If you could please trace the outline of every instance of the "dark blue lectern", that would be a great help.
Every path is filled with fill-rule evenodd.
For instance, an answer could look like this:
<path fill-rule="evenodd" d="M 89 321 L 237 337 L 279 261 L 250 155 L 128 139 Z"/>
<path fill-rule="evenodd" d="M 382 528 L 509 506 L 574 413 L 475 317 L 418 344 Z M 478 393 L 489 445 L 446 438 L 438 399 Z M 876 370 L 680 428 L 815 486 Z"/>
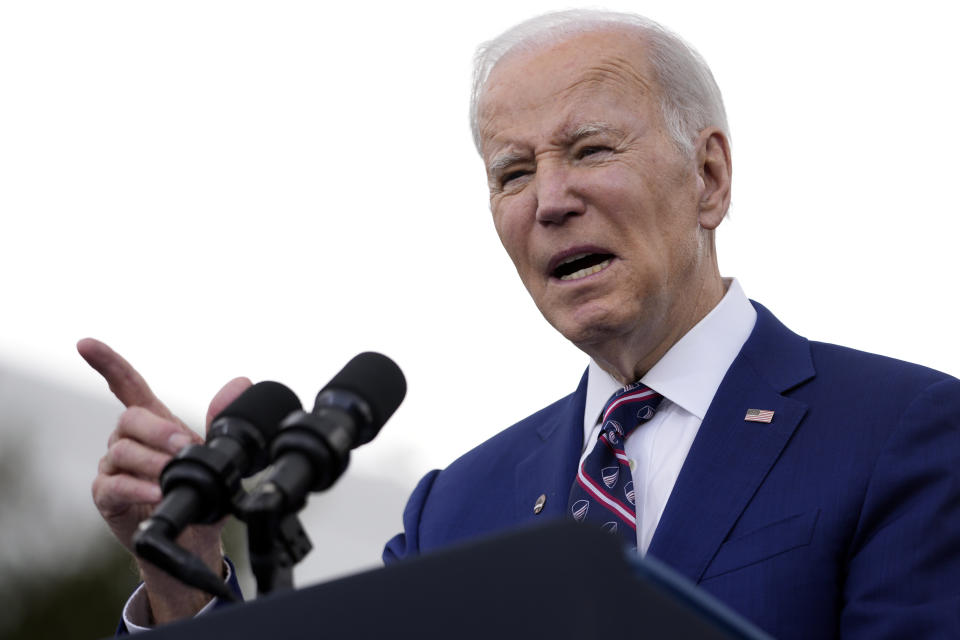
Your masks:
<path fill-rule="evenodd" d="M 320 640 L 342 638 L 446 638 L 487 640 L 513 638 L 559 640 L 563 639 L 694 638 L 706 640 L 740 638 L 760 639 L 769 637 L 660 564 L 625 558 L 617 538 L 585 525 L 564 521 L 480 541 L 312 587 L 264 597 L 253 602 L 221 608 L 207 616 L 166 626 L 146 635 L 151 640 L 224 640 L 259 639 Z"/>

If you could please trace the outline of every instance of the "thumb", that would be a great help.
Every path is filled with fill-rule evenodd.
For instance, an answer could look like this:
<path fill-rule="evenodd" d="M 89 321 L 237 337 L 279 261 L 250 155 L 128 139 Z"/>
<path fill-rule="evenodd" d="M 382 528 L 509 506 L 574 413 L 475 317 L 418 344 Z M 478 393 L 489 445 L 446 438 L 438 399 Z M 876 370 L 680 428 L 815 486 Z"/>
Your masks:
<path fill-rule="evenodd" d="M 227 407 L 252 385 L 251 380 L 245 377 L 239 377 L 231 380 L 224 385 L 217 393 L 211 401 L 206 416 L 206 428 L 209 429 L 210 425 L 215 417 Z"/>

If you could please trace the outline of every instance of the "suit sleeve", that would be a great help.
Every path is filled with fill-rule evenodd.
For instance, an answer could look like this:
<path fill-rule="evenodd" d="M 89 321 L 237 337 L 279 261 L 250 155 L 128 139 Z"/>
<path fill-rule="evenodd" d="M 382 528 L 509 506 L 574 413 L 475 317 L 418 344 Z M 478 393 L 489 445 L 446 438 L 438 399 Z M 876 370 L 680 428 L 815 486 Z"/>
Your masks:
<path fill-rule="evenodd" d="M 403 514 L 403 533 L 397 534 L 386 544 L 382 556 L 383 562 L 388 565 L 398 560 L 420 554 L 421 549 L 420 544 L 420 524 L 423 512 L 435 480 L 440 471 L 434 470 L 426 474 L 420 481 L 409 498 Z"/>
<path fill-rule="evenodd" d="M 960 380 L 946 379 L 929 386 L 908 405 L 881 452 L 869 482 L 848 558 L 841 618 L 841 638 L 960 638 Z"/>

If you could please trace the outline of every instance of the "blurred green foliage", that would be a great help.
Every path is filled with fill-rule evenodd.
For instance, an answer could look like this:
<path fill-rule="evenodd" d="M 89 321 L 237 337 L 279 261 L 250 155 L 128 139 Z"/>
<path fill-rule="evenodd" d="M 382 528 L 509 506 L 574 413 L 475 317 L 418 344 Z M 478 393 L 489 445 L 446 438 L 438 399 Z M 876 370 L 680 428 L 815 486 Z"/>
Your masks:
<path fill-rule="evenodd" d="M 74 558 L 63 564 L 63 571 L 33 573 L 4 571 L 0 573 L 0 640 L 27 640 L 66 639 L 89 640 L 112 636 L 120 619 L 122 607 L 139 582 L 135 564 L 131 556 L 115 541 L 99 539 L 80 563 Z M 226 552 L 234 559 L 241 573 L 248 571 L 246 560 L 246 540 L 243 526 L 232 520 L 228 525 L 224 535 Z"/>
<path fill-rule="evenodd" d="M 93 639 L 111 637 L 115 632 L 125 601 L 140 581 L 134 560 L 107 532 L 106 525 L 92 530 L 89 526 L 70 528 L 71 522 L 52 512 L 35 478 L 35 462 L 28 437 L 0 442 L 0 591 L 0 640 Z M 244 525 L 232 520 L 227 526 L 224 534 L 225 548 L 237 566 L 242 581 L 249 574 Z M 91 499 L 89 506 L 92 518 L 96 510 Z"/>
<path fill-rule="evenodd" d="M 117 544 L 102 544 L 81 563 L 64 563 L 65 570 L 59 574 L 3 575 L 0 587 L 5 603 L 4 622 L 0 624 L 0 637 L 4 640 L 35 640 L 75 638 L 80 639 L 102 638 L 113 634 L 119 619 L 122 603 L 139 581 L 130 556 Z"/>

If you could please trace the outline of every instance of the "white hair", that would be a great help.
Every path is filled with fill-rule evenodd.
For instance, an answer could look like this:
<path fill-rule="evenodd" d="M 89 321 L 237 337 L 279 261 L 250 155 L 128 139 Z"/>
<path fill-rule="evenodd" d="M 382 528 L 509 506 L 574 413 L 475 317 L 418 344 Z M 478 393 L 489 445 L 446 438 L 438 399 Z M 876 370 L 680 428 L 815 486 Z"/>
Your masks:
<path fill-rule="evenodd" d="M 721 93 L 707 64 L 695 50 L 678 36 L 655 22 L 639 15 L 593 10 L 570 10 L 541 15 L 520 23 L 494 39 L 480 45 L 475 53 L 473 84 L 470 108 L 470 121 L 475 145 L 480 152 L 480 145 L 478 105 L 492 70 L 506 54 L 516 51 L 528 51 L 578 34 L 605 28 L 626 28 L 640 33 L 648 45 L 646 52 L 662 92 L 661 112 L 671 137 L 682 152 L 689 156 L 693 150 L 693 143 L 700 131 L 709 126 L 716 126 L 730 139 Z"/>

